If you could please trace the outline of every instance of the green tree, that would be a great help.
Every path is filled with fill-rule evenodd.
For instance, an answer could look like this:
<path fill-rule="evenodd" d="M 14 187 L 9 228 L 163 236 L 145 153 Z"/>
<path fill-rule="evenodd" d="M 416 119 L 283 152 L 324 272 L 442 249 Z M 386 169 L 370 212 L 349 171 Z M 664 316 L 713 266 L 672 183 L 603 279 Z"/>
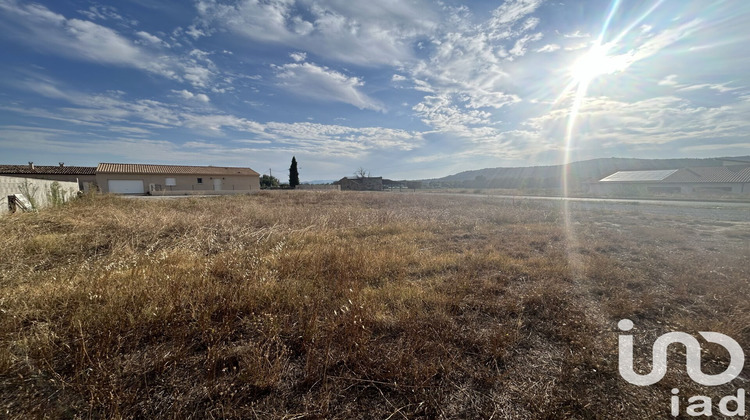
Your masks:
<path fill-rule="evenodd" d="M 299 175 L 298 171 L 296 158 L 293 156 L 291 163 L 291 165 L 289 171 L 289 182 L 290 188 L 294 189 L 300 183 L 299 180 Z"/>
<path fill-rule="evenodd" d="M 261 176 L 260 180 L 260 184 L 261 188 L 266 189 L 271 188 L 275 188 L 279 187 L 280 183 L 279 179 L 270 175 L 265 175 L 265 174 Z"/>

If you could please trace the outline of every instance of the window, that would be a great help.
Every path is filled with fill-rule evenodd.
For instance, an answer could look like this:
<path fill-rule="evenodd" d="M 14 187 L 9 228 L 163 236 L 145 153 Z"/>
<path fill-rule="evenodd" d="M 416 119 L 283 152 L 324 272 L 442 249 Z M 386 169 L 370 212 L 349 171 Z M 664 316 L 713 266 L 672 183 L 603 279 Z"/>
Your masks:
<path fill-rule="evenodd" d="M 203 179 L 199 177 L 198 179 L 197 177 L 197 182 L 198 184 L 202 184 L 203 183 Z"/>
<path fill-rule="evenodd" d="M 165 183 L 166 186 L 176 186 L 176 179 L 174 178 L 166 178 Z"/>

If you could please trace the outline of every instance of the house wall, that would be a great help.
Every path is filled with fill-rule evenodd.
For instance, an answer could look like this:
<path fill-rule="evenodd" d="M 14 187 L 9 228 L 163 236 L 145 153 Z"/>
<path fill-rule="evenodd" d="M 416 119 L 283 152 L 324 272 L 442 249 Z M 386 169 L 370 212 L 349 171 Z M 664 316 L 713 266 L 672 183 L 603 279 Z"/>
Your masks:
<path fill-rule="evenodd" d="M 66 199 L 74 197 L 79 190 L 78 183 L 74 182 L 59 181 L 5 176 L 0 176 L 0 215 L 9 212 L 7 196 L 15 194 L 23 194 L 39 205 L 40 209 L 49 205 L 49 194 L 53 183 L 58 182 Z"/>
<path fill-rule="evenodd" d="M 96 181 L 101 191 L 108 194 L 108 180 L 140 180 L 144 182 L 144 191 L 149 191 L 150 184 L 154 184 L 155 189 L 153 193 L 160 193 L 202 191 L 206 192 L 210 191 L 214 191 L 214 179 L 222 179 L 221 191 L 234 191 L 241 192 L 256 191 L 260 190 L 260 186 L 259 175 L 205 175 L 161 174 L 157 175 L 147 174 L 124 174 L 100 173 L 96 175 Z M 166 186 L 166 178 L 174 178 L 176 183 L 174 186 Z M 198 183 L 198 178 L 202 178 L 202 183 Z"/>

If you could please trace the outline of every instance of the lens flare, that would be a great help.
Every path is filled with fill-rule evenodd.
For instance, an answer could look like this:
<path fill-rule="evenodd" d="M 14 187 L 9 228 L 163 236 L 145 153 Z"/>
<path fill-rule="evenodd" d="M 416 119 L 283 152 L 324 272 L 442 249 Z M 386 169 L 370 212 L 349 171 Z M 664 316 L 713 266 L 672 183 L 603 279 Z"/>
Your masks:
<path fill-rule="evenodd" d="M 575 83 L 580 84 L 588 84 L 593 79 L 601 75 L 610 74 L 616 72 L 619 68 L 618 61 L 618 57 L 608 55 L 607 47 L 597 45 L 590 50 L 576 61 L 570 69 L 571 76 Z"/>
<path fill-rule="evenodd" d="M 658 1 L 610 42 L 604 44 L 604 40 L 612 20 L 619 8 L 621 0 L 614 0 L 603 23 L 601 32 L 591 49 L 575 61 L 569 69 L 570 81 L 558 98 L 558 101 L 566 99 L 573 90 L 575 90 L 573 97 L 566 129 L 561 179 L 563 198 L 562 203 L 564 227 L 567 235 L 568 261 L 575 275 L 581 271 L 581 262 L 574 250 L 579 246 L 571 218 L 569 197 L 570 189 L 568 173 L 575 130 L 575 124 L 580 110 L 584 102 L 588 88 L 592 80 L 600 76 L 623 71 L 637 59 L 630 54 L 614 54 L 615 49 L 624 37 L 657 8 L 662 4 L 663 0 Z"/>

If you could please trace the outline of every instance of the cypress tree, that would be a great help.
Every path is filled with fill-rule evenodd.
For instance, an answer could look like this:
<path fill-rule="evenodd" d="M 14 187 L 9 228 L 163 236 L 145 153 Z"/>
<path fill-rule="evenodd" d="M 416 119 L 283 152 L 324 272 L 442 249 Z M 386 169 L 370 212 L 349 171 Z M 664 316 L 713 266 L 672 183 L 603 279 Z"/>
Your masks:
<path fill-rule="evenodd" d="M 298 171 L 296 158 L 293 156 L 291 163 L 291 165 L 289 171 L 289 182 L 290 188 L 294 189 L 300 183 L 299 180 L 299 175 Z"/>

